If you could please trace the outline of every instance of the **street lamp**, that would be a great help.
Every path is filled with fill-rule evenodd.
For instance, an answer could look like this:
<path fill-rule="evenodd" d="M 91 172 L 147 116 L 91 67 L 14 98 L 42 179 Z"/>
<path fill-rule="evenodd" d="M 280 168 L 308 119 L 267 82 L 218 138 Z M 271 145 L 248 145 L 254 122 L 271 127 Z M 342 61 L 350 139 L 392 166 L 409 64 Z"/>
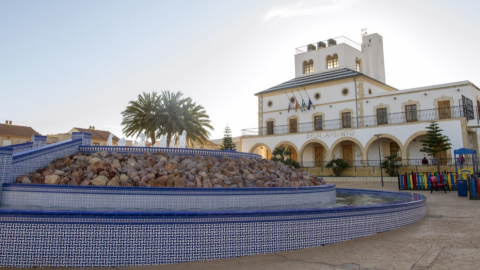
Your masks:
<path fill-rule="evenodd" d="M 380 148 L 379 137 L 383 134 L 375 134 L 373 135 L 377 137 L 378 150 L 379 154 L 379 164 L 380 168 L 381 178 L 382 187 L 384 186 L 383 175 L 381 163 L 381 153 Z"/>

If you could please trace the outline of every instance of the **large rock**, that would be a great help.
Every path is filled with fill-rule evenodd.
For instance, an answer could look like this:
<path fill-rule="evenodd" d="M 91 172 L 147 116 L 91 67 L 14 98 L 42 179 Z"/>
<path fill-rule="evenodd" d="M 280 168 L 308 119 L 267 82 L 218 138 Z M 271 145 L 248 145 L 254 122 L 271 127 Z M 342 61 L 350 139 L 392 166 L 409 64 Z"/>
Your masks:
<path fill-rule="evenodd" d="M 174 187 L 185 187 L 186 183 L 185 184 L 185 179 L 184 179 L 180 177 L 175 177 L 174 180 Z"/>
<path fill-rule="evenodd" d="M 166 187 L 167 182 L 169 177 L 167 176 L 162 176 L 148 182 L 148 185 L 151 187 Z"/>
<path fill-rule="evenodd" d="M 174 169 L 175 170 L 177 166 L 177 164 L 173 163 L 169 163 L 165 164 L 165 170 L 170 173 L 173 173 Z"/>
<path fill-rule="evenodd" d="M 119 186 L 120 184 L 120 178 L 118 176 L 114 176 L 109 182 L 108 180 L 107 186 Z"/>
<path fill-rule="evenodd" d="M 58 175 L 48 175 L 46 176 L 45 177 L 45 184 L 60 184 L 61 180 L 61 177 Z"/>
<path fill-rule="evenodd" d="M 269 160 L 265 160 L 242 158 L 235 159 L 226 157 L 197 156 L 166 156 L 162 154 L 154 154 L 148 153 L 143 155 L 111 153 L 104 152 L 90 155 L 80 153 L 75 155 L 55 160 L 46 167 L 28 175 L 24 175 L 16 179 L 18 183 L 46 183 L 51 184 L 127 186 L 174 187 L 202 187 L 206 188 L 219 187 L 229 188 L 242 187 L 287 187 L 312 186 L 325 184 L 324 179 L 309 174 L 301 170 L 295 169 L 278 162 L 273 162 Z"/>
<path fill-rule="evenodd" d="M 100 186 L 105 186 L 109 180 L 106 176 L 102 175 L 100 175 L 90 181 L 91 183 L 91 185 Z"/>

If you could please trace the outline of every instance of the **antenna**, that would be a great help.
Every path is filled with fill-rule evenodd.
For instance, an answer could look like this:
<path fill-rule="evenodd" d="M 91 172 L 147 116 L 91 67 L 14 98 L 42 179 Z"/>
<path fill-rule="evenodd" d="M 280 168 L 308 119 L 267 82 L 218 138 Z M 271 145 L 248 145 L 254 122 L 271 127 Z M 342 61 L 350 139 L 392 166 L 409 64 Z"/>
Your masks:
<path fill-rule="evenodd" d="M 362 33 L 362 36 L 366 36 L 367 34 L 367 28 L 363 28 L 361 29 Z"/>

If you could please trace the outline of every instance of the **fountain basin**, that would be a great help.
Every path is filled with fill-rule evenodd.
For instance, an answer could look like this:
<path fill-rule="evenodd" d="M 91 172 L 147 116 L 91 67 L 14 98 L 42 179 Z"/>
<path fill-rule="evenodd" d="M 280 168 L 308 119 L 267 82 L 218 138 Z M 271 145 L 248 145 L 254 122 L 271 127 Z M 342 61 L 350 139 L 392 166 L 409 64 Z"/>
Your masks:
<path fill-rule="evenodd" d="M 293 207 L 305 204 L 320 204 L 327 205 L 334 204 L 336 198 L 335 185 L 331 184 L 293 188 L 289 187 L 261 188 L 166 188 L 144 187 L 119 187 L 97 186 L 54 185 L 34 184 L 20 184 L 11 183 L 3 184 L 1 206 L 26 208 L 27 207 L 62 208 L 71 210 L 78 209 L 124 210 L 129 209 L 152 210 L 170 210 L 187 211 L 197 209 L 204 210 L 225 210 L 235 208 L 251 208 L 260 206 L 271 208 L 289 206 Z"/>
<path fill-rule="evenodd" d="M 361 206 L 353 206 L 326 208 L 266 209 L 210 211 L 147 211 L 24 209 L 0 208 L 0 266 L 29 267 L 44 267 L 53 266 L 76 267 L 140 265 L 154 265 L 223 258 L 293 250 L 335 243 L 395 229 L 419 220 L 426 215 L 426 198 L 422 195 L 396 192 L 338 189 L 339 192 L 391 197 L 393 202 Z"/>

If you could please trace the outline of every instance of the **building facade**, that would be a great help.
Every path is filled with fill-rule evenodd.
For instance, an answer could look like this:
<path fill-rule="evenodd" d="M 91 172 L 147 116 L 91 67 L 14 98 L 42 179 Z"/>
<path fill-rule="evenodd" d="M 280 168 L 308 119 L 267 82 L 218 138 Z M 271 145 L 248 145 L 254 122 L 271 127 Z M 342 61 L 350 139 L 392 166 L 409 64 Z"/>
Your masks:
<path fill-rule="evenodd" d="M 30 127 L 25 126 L 13 125 L 11 120 L 7 120 L 4 124 L 0 124 L 0 146 L 7 146 L 24 143 L 30 142 L 32 136 L 41 134 L 36 131 Z"/>
<path fill-rule="evenodd" d="M 348 39 L 330 39 L 298 48 L 295 57 L 295 78 L 257 93 L 258 101 L 258 128 L 244 129 L 241 141 L 241 151 L 260 154 L 265 158 L 270 158 L 272 150 L 282 145 L 292 149 L 291 157 L 305 167 L 318 167 L 333 159 L 342 158 L 355 166 L 378 165 L 380 159 L 395 154 L 406 164 L 420 164 L 425 154 L 421 151 L 421 140 L 426 138 L 427 128 L 432 121 L 437 121 L 444 135 L 448 136 L 452 144 L 452 150 L 441 153 L 440 160 L 444 163 L 451 161 L 453 157 L 453 149 L 468 148 L 478 150 L 480 89 L 469 81 L 464 81 L 403 90 L 399 90 L 386 84 L 382 37 L 376 34 L 362 36 L 362 44 L 356 44 Z"/>
<path fill-rule="evenodd" d="M 75 127 L 71 129 L 68 133 L 56 134 L 47 135 L 47 144 L 50 144 L 62 141 L 69 140 L 72 138 L 72 132 L 81 132 L 88 133 L 92 134 L 91 145 L 96 146 L 106 146 L 109 137 L 111 133 L 107 131 L 95 129 L 95 126 L 90 126 L 88 129 Z M 112 141 L 112 145 L 118 145 L 119 138 L 113 134 Z M 132 146 L 131 142 L 125 146 Z"/>

